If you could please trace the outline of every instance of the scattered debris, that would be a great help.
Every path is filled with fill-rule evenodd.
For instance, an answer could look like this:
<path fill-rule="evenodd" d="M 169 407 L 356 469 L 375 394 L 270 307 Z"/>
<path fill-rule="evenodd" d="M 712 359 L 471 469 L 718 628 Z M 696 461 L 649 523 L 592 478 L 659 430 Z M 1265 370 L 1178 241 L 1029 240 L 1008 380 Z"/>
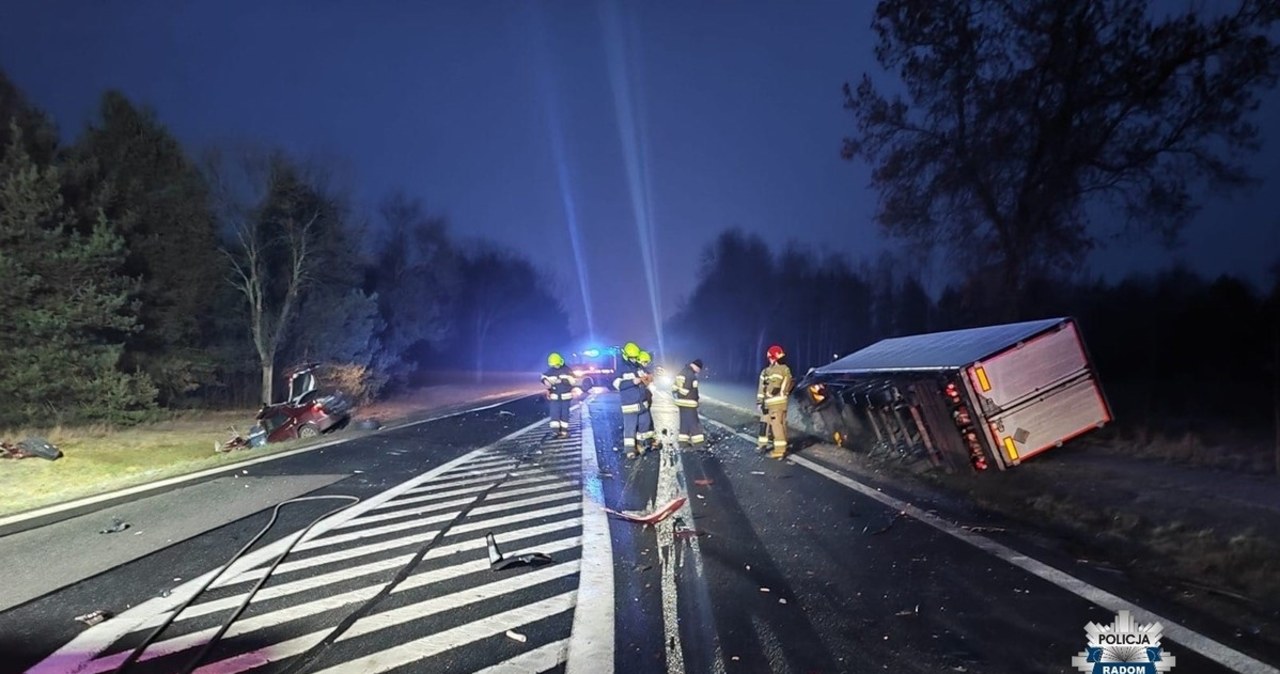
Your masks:
<path fill-rule="evenodd" d="M 497 413 L 499 417 L 500 416 L 511 416 L 511 417 L 515 416 L 515 413 L 507 410 L 501 410 Z"/>
<path fill-rule="evenodd" d="M 499 571 L 516 566 L 537 566 L 550 563 L 554 561 L 548 554 L 535 551 L 512 557 L 507 557 L 502 554 L 497 545 L 494 535 L 490 532 L 486 534 L 486 540 L 491 570 Z"/>
<path fill-rule="evenodd" d="M 632 568 L 637 572 L 641 573 L 649 570 L 653 568 L 651 564 L 637 564 Z"/>
<path fill-rule="evenodd" d="M 652 513 L 647 514 L 629 511 L 617 511 L 605 508 L 607 513 L 628 521 L 649 525 L 654 525 L 668 518 L 687 502 L 687 497 L 679 497 L 666 504 Z"/>
<path fill-rule="evenodd" d="M 699 499 L 705 500 L 705 497 L 701 494 L 696 494 L 696 497 Z"/>
<path fill-rule="evenodd" d="M 99 531 L 99 534 L 109 534 L 121 532 L 127 530 L 131 525 L 117 517 L 112 519 L 112 525 L 105 529 Z"/>
<path fill-rule="evenodd" d="M 784 598 L 779 598 L 779 604 L 785 605 L 786 603 L 787 605 L 787 600 Z"/>
<path fill-rule="evenodd" d="M 356 429 L 369 431 L 381 429 L 382 424 L 377 418 L 364 418 L 354 422 Z"/>
<path fill-rule="evenodd" d="M 977 526 L 961 525 L 961 529 L 974 533 L 1005 533 L 1006 529 L 1001 527 L 981 526 Z"/>
<path fill-rule="evenodd" d="M 763 471 L 751 471 L 752 476 L 753 475 L 764 475 L 767 474 Z"/>
<path fill-rule="evenodd" d="M 714 484 L 714 480 L 707 478 L 694 479 L 694 484 L 697 486 L 709 486 Z"/>
<path fill-rule="evenodd" d="M 523 634 L 516 632 L 512 630 L 507 630 L 505 634 L 510 639 L 523 643 L 527 642 L 527 637 Z"/>
<path fill-rule="evenodd" d="M 602 471 L 597 474 L 602 479 L 610 479 L 614 477 L 614 473 L 606 471 Z"/>
<path fill-rule="evenodd" d="M 897 521 L 906 516 L 905 511 L 901 511 L 896 513 L 886 526 L 878 530 L 870 532 L 870 535 L 878 535 L 887 532 Z M 871 526 L 868 526 L 863 528 L 863 533 L 867 533 Z"/>
<path fill-rule="evenodd" d="M 0 459 L 42 458 L 51 461 L 60 458 L 64 455 L 59 448 L 43 438 L 35 437 L 29 437 L 15 444 L 0 441 Z"/>
<path fill-rule="evenodd" d="M 905 617 L 919 614 L 919 606 L 918 604 L 914 606 L 914 610 L 909 609 L 898 612 L 894 615 L 901 617 Z"/>
<path fill-rule="evenodd" d="M 764 593 L 768 593 L 771 592 L 770 588 L 766 587 L 760 587 L 760 592 Z"/>
<path fill-rule="evenodd" d="M 100 623 L 113 617 L 110 612 L 103 610 L 97 610 L 92 612 L 75 617 L 75 620 L 83 623 L 91 627 Z"/>
<path fill-rule="evenodd" d="M 364 471 L 359 469 L 352 470 L 354 474 L 360 474 L 364 473 Z"/>

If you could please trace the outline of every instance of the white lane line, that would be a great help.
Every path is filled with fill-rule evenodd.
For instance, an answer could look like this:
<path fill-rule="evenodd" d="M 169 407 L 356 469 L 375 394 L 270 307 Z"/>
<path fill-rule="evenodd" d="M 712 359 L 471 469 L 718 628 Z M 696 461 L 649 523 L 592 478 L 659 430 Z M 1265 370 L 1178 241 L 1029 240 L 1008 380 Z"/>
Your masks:
<path fill-rule="evenodd" d="M 414 519 L 410 521 L 394 523 L 338 535 L 332 535 L 298 544 L 294 549 L 299 552 L 397 532 L 445 523 L 455 518 L 457 511 Z M 562 492 L 562 493 L 525 499 L 518 501 L 475 508 L 471 514 L 477 516 L 534 506 L 574 497 L 574 492 Z M 515 521 L 521 521 L 527 513 L 521 513 Z M 454 531 L 463 531 L 461 527 L 455 527 Z"/>
<path fill-rule="evenodd" d="M 483 468 L 477 469 L 467 466 L 461 467 L 451 473 L 442 476 L 442 480 L 456 476 L 463 477 L 473 477 L 488 476 L 492 478 L 501 477 L 517 467 L 517 462 L 512 461 L 504 465 L 490 469 Z M 571 457 L 565 457 L 549 461 L 533 462 L 526 462 L 520 465 L 521 469 L 541 468 L 546 469 L 556 469 L 570 465 L 577 465 L 578 459 Z"/>
<path fill-rule="evenodd" d="M 474 508 L 468 516 L 481 516 L 493 513 L 547 504 L 568 499 L 578 500 L 580 493 L 578 489 L 566 490 L 561 489 L 556 491 L 513 501 L 499 503 Z"/>
<path fill-rule="evenodd" d="M 328 668 L 315 674 L 347 674 L 351 672 L 380 673 L 408 664 L 544 619 L 572 610 L 574 603 L 574 591 L 563 594 L 522 607 L 507 611 L 373 654 Z"/>
<path fill-rule="evenodd" d="M 135 630 L 137 625 L 155 615 L 171 611 L 191 598 L 205 582 L 218 573 L 219 569 L 213 569 L 174 588 L 168 597 L 153 597 L 109 620 L 85 630 L 42 661 L 28 670 L 28 674 L 72 674 L 124 636 Z M 399 496 L 482 453 L 540 427 L 546 420 L 540 420 L 513 432 L 487 447 L 474 450 L 376 495 L 315 525 L 307 536 L 308 540 L 323 534 L 332 528 Z M 250 553 L 228 567 L 225 575 L 231 577 L 272 561 L 302 536 L 300 531 Z"/>
<path fill-rule="evenodd" d="M 413 536 L 409 543 L 401 543 L 404 539 L 336 552 L 305 559 L 293 563 L 285 562 L 278 567 L 273 577 L 304 568 L 331 563 L 378 552 L 388 547 L 398 547 L 411 543 L 425 542 L 433 537 L 436 532 L 432 531 Z M 573 518 L 503 533 L 501 542 L 510 542 L 562 531 L 580 525 L 580 520 Z M 429 560 L 487 547 L 484 538 L 478 538 L 430 549 L 424 559 Z M 241 575 L 225 585 L 229 585 L 256 580 L 266 573 L 266 569 L 257 569 Z M 455 538 L 451 532 L 444 540 L 451 540 Z M 187 615 L 185 611 L 178 619 L 184 619 Z M 160 623 L 158 618 L 154 624 Z"/>
<path fill-rule="evenodd" d="M 102 502 L 160 489 L 300 454 L 330 447 L 369 436 L 343 437 L 320 443 L 242 461 L 235 461 L 226 465 L 161 480 L 45 507 L 0 518 L 0 527 L 37 518 L 56 514 Z M 478 407 L 469 408 L 399 425 L 383 428 L 383 432 L 432 422 L 498 407 L 531 395 L 525 392 L 513 397 L 509 395 L 495 402 Z M 532 425 L 545 424 L 545 419 Z"/>
<path fill-rule="evenodd" d="M 421 515 L 443 511 L 456 511 L 474 500 L 474 496 L 426 505 L 390 511 L 385 510 L 377 514 L 365 515 L 339 525 L 335 530 L 367 525 L 379 522 L 417 515 Z"/>
<path fill-rule="evenodd" d="M 663 643 L 667 645 L 666 652 L 667 673 L 672 674 L 683 674 L 685 670 L 683 646 L 680 634 L 678 567 L 674 530 L 675 516 L 656 525 L 656 538 L 661 566 L 661 589 L 664 636 Z M 682 495 L 689 496 L 678 448 L 666 445 L 660 448 L 660 461 L 654 502 L 650 504 L 650 510 L 654 510 L 661 504 L 667 503 Z M 667 399 L 661 396 L 656 396 L 651 412 L 656 428 L 659 421 L 665 429 L 671 429 L 671 422 L 675 412 L 673 404 L 663 404 Z M 685 522 L 693 523 L 691 508 L 687 501 L 678 512 Z"/>
<path fill-rule="evenodd" d="M 579 510 L 578 504 L 574 503 L 520 513 L 504 517 L 494 518 L 461 524 L 452 528 L 451 533 L 456 534 L 497 528 L 526 521 L 570 513 Z"/>
<path fill-rule="evenodd" d="M 401 506 L 415 503 L 419 503 L 468 495 L 474 495 L 478 490 L 474 488 L 462 488 L 455 490 L 402 498 L 379 505 L 374 510 Z M 503 486 L 515 486 L 560 481 L 569 484 L 556 476 L 545 475 L 510 481 Z"/>
<path fill-rule="evenodd" d="M 454 480 L 436 480 L 428 484 L 405 492 L 412 494 L 421 494 L 457 488 L 466 485 L 471 485 L 491 482 L 494 478 L 488 474 L 478 476 L 471 476 Z M 543 466 L 532 466 L 528 468 L 522 468 L 511 473 L 511 477 L 527 477 L 535 475 L 547 475 L 560 473 L 549 473 Z"/>
<path fill-rule="evenodd" d="M 490 499 L 520 494 L 529 494 L 552 489 L 567 489 L 576 487 L 576 483 L 556 476 L 541 476 L 539 477 L 510 481 L 490 494 Z M 439 500 L 440 495 L 420 497 L 412 497 L 381 505 L 379 509 L 410 505 L 430 500 Z M 456 496 L 475 496 L 480 490 L 473 488 L 452 492 L 444 492 L 451 497 Z"/>
<path fill-rule="evenodd" d="M 538 648 L 476 672 L 473 674 L 527 674 L 531 672 L 542 672 L 554 668 L 565 661 L 567 654 L 568 640 L 561 640 L 546 644 Z"/>
<path fill-rule="evenodd" d="M 573 605 L 573 591 L 549 599 L 494 615 L 385 650 L 381 654 L 395 654 L 422 642 L 443 643 L 441 650 L 464 645 L 509 629 L 570 610 Z M 328 628 L 241 654 L 208 664 L 196 670 L 196 674 L 234 674 L 303 654 L 328 634 Z M 413 606 L 432 605 L 437 612 L 468 604 L 487 598 L 471 599 L 480 588 L 473 591 L 461 592 L 397 609 L 402 611 Z M 331 673 L 351 673 L 355 671 L 383 671 L 390 668 L 372 664 L 380 654 L 372 654 L 361 659 L 348 661 L 325 670 Z M 427 609 L 402 614 L 405 623 L 429 614 Z M 532 574 L 499 581 L 520 590 L 527 585 L 520 583 L 512 583 Z M 356 622 L 343 637 L 349 636 L 365 622 L 381 614 L 375 614 Z M 543 570 L 564 570 L 558 567 L 570 567 L 570 573 L 575 572 L 575 565 L 559 564 Z M 404 665 L 432 654 L 424 654 L 397 663 Z M 509 627 L 496 628 L 488 627 L 496 622 Z M 473 638 L 461 639 L 462 634 L 476 634 Z"/>
<path fill-rule="evenodd" d="M 954 524 L 901 500 L 888 495 L 802 456 L 792 455 L 788 459 L 799 465 L 916 519 L 942 532 L 967 543 L 1050 583 L 1114 613 L 1127 609 L 1141 622 L 1160 622 L 1163 626 L 1166 637 L 1219 664 L 1242 674 L 1280 674 L 1280 670 L 1247 655 L 1169 619 L 1161 616 L 1044 563 L 983 536 L 965 530 Z M 713 419 L 709 422 L 753 443 L 755 439 Z"/>
<path fill-rule="evenodd" d="M 604 499 L 594 435 L 588 404 L 581 405 L 582 514 L 583 544 L 577 603 L 568 648 L 566 674 L 613 674 L 615 650 L 614 622 L 615 616 L 613 555 L 608 521 L 604 508 Z"/>
<path fill-rule="evenodd" d="M 407 522 L 400 522 L 338 535 L 330 535 L 298 544 L 293 550 L 299 552 L 348 542 L 417 528 L 426 527 L 448 521 L 454 516 L 451 512 L 446 514 L 423 518 Z"/>
<path fill-rule="evenodd" d="M 243 619 L 234 623 L 223 637 L 229 639 L 270 628 L 372 598 L 381 588 L 385 583 L 364 587 Z M 487 557 L 478 560 L 412 576 L 392 591 L 396 593 L 489 570 L 490 566 Z M 145 661 L 178 653 L 204 644 L 216 634 L 218 627 L 200 630 L 155 643 L 146 650 L 139 661 Z M 94 661 L 84 674 L 109 671 L 119 667 L 130 651 L 123 651 Z M 552 554 L 576 548 L 581 544 L 578 536 L 537 547 L 539 551 Z M 511 554 L 519 555 L 530 551 L 522 550 Z M 231 606 L 239 605 L 239 598 Z"/>
<path fill-rule="evenodd" d="M 284 561 L 276 569 L 272 577 L 277 577 L 305 569 L 358 558 L 412 545 L 425 543 L 436 533 L 431 531 L 328 553 Z M 226 577 L 213 584 L 213 589 L 256 580 L 266 574 L 268 568 L 264 566 L 235 575 Z"/>

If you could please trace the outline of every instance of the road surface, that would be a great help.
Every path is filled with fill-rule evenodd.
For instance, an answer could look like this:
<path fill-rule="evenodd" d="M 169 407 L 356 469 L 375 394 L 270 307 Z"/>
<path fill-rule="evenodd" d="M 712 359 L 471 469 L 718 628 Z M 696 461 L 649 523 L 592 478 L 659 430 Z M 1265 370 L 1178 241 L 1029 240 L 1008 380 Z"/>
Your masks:
<path fill-rule="evenodd" d="M 1174 672 L 1274 672 L 1280 655 L 1235 628 L 1142 595 L 1119 577 L 1083 567 L 1031 539 L 1000 533 L 1000 521 L 980 520 L 960 504 L 909 505 L 891 484 L 877 485 L 848 467 L 838 451 L 813 447 L 782 463 L 759 455 L 742 432 L 754 433 L 750 417 L 728 407 L 703 405 L 711 442 L 705 449 L 674 448 L 674 405 L 660 395 L 655 404 L 664 450 L 629 462 L 622 453 L 617 398 L 599 392 L 574 409 L 569 439 L 550 438 L 539 401 L 532 399 L 399 429 L 254 466 L 249 470 L 0 538 L 0 562 L 27 575 L 0 616 L 0 672 L 115 672 L 136 653 L 128 672 L 460 672 L 1076 672 L 1071 659 L 1085 649 L 1087 623 L 1112 624 L 1120 607 L 1167 620 L 1162 648 L 1175 657 Z M 647 513 L 681 497 L 687 501 L 656 527 L 633 523 L 607 511 Z M 546 563 L 494 569 L 485 539 L 489 533 L 506 559 L 540 551 Z M 241 557 L 232 557 L 268 523 L 277 502 L 307 498 L 281 507 L 276 524 Z M 99 609 L 112 617 L 90 627 L 74 619 Z M 131 522 L 129 530 L 100 534 L 116 517 Z"/>

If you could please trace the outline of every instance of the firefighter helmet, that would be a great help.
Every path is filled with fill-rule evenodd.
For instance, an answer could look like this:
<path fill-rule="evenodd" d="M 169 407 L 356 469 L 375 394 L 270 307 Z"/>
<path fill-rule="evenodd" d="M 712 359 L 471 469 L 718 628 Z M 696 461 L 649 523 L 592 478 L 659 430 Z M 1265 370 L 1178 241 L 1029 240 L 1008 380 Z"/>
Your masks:
<path fill-rule="evenodd" d="M 649 365 L 652 359 L 651 354 L 647 351 L 642 350 L 638 356 L 638 362 L 642 365 Z"/>
<path fill-rule="evenodd" d="M 786 356 L 781 346 L 775 344 L 769 347 L 766 354 L 768 359 L 775 362 Z"/>
<path fill-rule="evenodd" d="M 622 352 L 624 356 L 629 359 L 635 359 L 639 357 L 641 350 L 639 346 L 634 342 L 627 342 L 623 347 Z"/>
<path fill-rule="evenodd" d="M 554 368 L 563 366 L 565 362 L 562 356 L 557 352 L 553 352 L 548 356 L 547 361 L 549 366 Z"/>

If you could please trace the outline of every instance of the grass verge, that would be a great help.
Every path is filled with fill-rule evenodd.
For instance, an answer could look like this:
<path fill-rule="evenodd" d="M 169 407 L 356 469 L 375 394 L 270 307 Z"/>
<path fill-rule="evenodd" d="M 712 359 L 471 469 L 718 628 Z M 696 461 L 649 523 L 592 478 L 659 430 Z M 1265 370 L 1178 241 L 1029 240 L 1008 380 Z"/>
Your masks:
<path fill-rule="evenodd" d="M 0 436 L 16 440 L 31 435 L 45 437 L 61 449 L 65 456 L 55 461 L 32 458 L 0 462 L 0 517 L 79 498 L 91 496 L 232 463 L 297 446 L 292 442 L 272 445 L 268 448 L 215 454 L 214 446 L 230 437 L 229 426 L 236 425 L 242 432 L 247 430 L 246 419 L 252 420 L 253 412 L 221 411 L 179 414 L 168 420 L 127 428 L 117 429 L 103 426 L 73 427 L 5 432 Z"/>

